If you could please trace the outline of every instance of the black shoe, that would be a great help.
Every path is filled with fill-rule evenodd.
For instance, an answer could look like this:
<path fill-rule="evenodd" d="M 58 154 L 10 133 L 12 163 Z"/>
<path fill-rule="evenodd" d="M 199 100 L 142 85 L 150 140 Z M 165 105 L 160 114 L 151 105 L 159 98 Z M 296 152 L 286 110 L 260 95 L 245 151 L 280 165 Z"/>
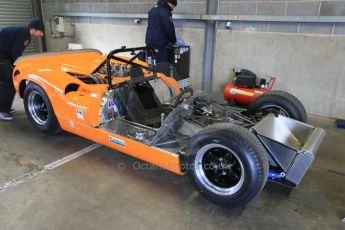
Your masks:
<path fill-rule="evenodd" d="M 0 120 L 9 121 L 10 121 L 14 120 L 13 116 L 9 113 L 0 112 Z"/>

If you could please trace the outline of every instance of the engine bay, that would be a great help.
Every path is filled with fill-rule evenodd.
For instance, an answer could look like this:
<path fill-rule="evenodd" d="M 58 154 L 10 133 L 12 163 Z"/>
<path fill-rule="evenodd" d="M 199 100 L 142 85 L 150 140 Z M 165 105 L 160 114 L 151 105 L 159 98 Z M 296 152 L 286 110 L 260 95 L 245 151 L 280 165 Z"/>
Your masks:
<path fill-rule="evenodd" d="M 80 80 L 86 84 L 108 84 L 107 71 L 107 66 L 105 63 L 103 66 L 93 73 L 89 75 L 85 75 L 77 73 L 70 72 L 66 72 L 70 75 Z M 111 68 L 111 71 L 110 69 L 111 77 L 114 78 L 120 78 L 129 77 L 130 75 L 131 70 L 132 66 L 128 64 L 122 63 L 114 62 L 110 64 Z"/>

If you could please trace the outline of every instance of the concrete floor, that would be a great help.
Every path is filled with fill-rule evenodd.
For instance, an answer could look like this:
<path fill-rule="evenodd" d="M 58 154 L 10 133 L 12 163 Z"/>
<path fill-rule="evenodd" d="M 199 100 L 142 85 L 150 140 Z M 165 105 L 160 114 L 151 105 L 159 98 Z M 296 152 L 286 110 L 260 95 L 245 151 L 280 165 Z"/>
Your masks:
<path fill-rule="evenodd" d="M 345 130 L 334 128 L 331 119 L 310 118 L 311 123 L 325 128 L 328 134 L 313 165 L 298 188 L 292 190 L 268 183 L 261 195 L 253 202 L 245 208 L 235 209 L 228 209 L 217 207 L 198 195 L 188 177 L 181 177 L 162 170 L 135 170 L 132 166 L 137 160 L 103 147 L 93 151 L 69 163 L 17 186 L 0 194 L 0 230 L 33 229 L 181 229 L 303 229 L 345 229 L 345 224 L 340 223 L 345 214 Z M 52 137 L 41 134 L 30 125 L 21 106 L 21 101 L 16 101 L 17 112 L 15 122 L 0 122 L 0 184 L 89 146 L 91 142 L 69 134 Z"/>

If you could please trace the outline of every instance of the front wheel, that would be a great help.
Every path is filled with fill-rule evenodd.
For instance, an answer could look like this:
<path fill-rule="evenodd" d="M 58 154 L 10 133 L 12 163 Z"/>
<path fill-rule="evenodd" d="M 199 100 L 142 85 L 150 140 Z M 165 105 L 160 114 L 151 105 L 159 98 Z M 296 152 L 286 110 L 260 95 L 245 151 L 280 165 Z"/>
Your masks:
<path fill-rule="evenodd" d="M 250 202 L 259 194 L 266 183 L 269 165 L 266 152 L 255 136 L 246 129 L 236 125 L 230 124 L 220 124 L 205 129 L 194 136 L 187 148 L 186 154 L 187 160 L 187 170 L 198 190 L 202 194 L 209 200 L 219 204 L 231 207 L 243 206 Z"/>
<path fill-rule="evenodd" d="M 56 134 L 62 132 L 58 121 L 55 115 L 53 108 L 49 99 L 47 95 L 44 91 L 40 86 L 36 84 L 31 82 L 27 86 L 24 93 L 24 105 L 27 116 L 30 121 L 32 125 L 40 131 L 49 134 Z"/>

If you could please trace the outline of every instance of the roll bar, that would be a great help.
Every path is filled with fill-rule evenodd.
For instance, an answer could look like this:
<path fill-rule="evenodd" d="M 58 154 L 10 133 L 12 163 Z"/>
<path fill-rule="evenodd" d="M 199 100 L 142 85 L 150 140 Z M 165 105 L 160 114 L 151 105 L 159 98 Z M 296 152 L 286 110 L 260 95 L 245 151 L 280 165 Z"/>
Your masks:
<path fill-rule="evenodd" d="M 151 65 L 149 64 L 148 66 L 140 64 L 134 62 L 140 55 L 145 54 L 147 55 L 149 53 L 153 58 L 155 61 L 155 56 L 154 49 L 147 47 L 140 47 L 128 48 L 124 46 L 119 49 L 117 49 L 110 51 L 106 58 L 93 72 L 93 74 L 97 72 L 106 64 L 107 68 L 107 77 L 109 88 L 110 89 L 112 88 L 112 84 L 111 63 L 111 59 L 115 60 L 131 65 L 135 66 L 140 67 L 149 71 L 156 73 L 156 67 L 155 65 Z M 128 60 L 115 56 L 121 53 L 128 53 L 126 52 L 131 52 L 134 56 L 129 60 Z M 140 51 L 139 53 L 135 54 L 136 51 Z"/>

